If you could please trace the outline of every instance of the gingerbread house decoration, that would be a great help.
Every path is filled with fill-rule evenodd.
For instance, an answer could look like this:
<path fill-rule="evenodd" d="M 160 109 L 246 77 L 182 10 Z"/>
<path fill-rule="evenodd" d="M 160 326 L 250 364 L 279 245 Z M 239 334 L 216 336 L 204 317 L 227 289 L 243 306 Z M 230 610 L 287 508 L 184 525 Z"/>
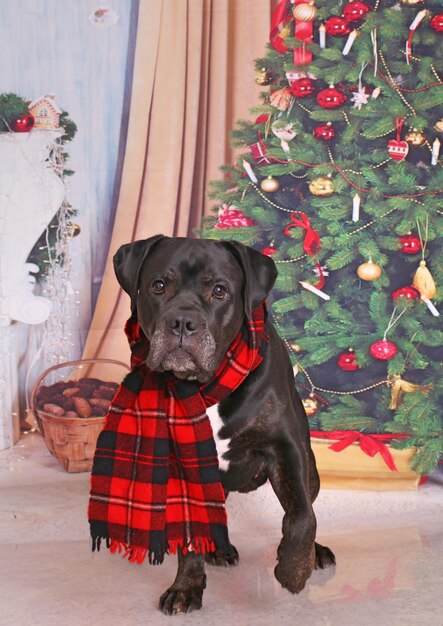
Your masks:
<path fill-rule="evenodd" d="M 54 99 L 54 94 L 50 94 L 38 98 L 29 104 L 29 111 L 33 116 L 35 121 L 34 124 L 34 128 L 39 129 L 45 129 L 45 130 L 58 128 L 61 111 Z"/>

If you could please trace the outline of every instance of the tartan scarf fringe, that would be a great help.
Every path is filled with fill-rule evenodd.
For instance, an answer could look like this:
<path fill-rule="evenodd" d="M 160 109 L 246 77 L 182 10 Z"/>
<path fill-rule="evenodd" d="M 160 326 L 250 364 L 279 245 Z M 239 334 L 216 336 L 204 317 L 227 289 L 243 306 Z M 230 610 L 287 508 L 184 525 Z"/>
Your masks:
<path fill-rule="evenodd" d="M 118 554 L 134 563 L 142 564 L 147 556 L 150 564 L 155 565 L 163 563 L 165 554 L 176 554 L 178 549 L 184 554 L 191 552 L 198 554 L 214 553 L 216 549 L 214 541 L 205 537 L 197 537 L 187 544 L 182 540 L 170 540 L 167 545 L 163 550 L 158 548 L 154 551 L 140 546 L 129 546 L 125 543 L 110 539 L 108 536 L 92 535 L 92 552 L 98 551 L 99 553 L 102 541 L 105 541 L 107 547 L 112 554 Z M 225 551 L 229 557 L 231 551 Z"/>

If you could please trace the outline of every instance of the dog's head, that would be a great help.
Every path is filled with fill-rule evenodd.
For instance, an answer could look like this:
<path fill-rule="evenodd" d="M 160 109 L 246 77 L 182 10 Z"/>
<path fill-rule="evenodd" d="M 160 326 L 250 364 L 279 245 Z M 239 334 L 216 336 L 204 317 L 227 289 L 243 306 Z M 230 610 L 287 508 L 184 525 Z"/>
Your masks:
<path fill-rule="evenodd" d="M 137 316 L 143 330 L 150 343 L 150 349 L 147 361 L 148 366 L 155 371 L 172 371 L 178 378 L 205 382 L 211 378 L 240 328 L 245 316 L 250 319 L 253 310 L 266 299 L 274 283 L 277 273 L 274 262 L 268 257 L 235 241 L 198 240 L 183 238 L 170 238 L 160 235 L 121 246 L 114 257 L 114 266 L 117 278 L 123 289 L 130 295 L 132 310 Z"/>

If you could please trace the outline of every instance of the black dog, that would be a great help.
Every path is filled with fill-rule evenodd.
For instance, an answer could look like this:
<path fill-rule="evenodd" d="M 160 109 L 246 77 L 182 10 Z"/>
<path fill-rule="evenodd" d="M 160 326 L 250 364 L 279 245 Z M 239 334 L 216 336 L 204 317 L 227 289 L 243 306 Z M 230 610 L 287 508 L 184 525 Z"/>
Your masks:
<path fill-rule="evenodd" d="M 193 379 L 203 383 L 210 379 L 240 328 L 245 315 L 264 302 L 273 286 L 277 272 L 274 262 L 268 257 L 237 242 L 164 237 L 158 236 L 122 246 L 114 257 L 114 266 L 119 283 L 130 296 L 140 323 L 152 346 L 146 364 L 155 371 L 172 371 L 179 379 Z M 214 416 L 220 421 L 214 429 L 214 437 L 223 440 L 227 449 L 220 462 L 222 484 L 226 492 L 254 490 L 269 480 L 284 510 L 282 539 L 278 548 L 275 575 L 280 584 L 293 593 L 301 592 L 314 567 L 323 568 L 336 562 L 331 550 L 316 543 L 316 519 L 311 505 L 319 492 L 319 478 L 310 444 L 308 424 L 303 406 L 294 388 L 293 371 L 284 345 L 272 325 L 266 322 L 270 341 L 266 357 L 241 385 L 218 405 L 218 415 L 208 411 L 214 427 Z M 160 597 L 160 609 L 166 614 L 187 612 L 201 607 L 206 580 L 203 555 L 190 552 L 179 556 L 178 571 L 174 584 Z M 218 553 L 205 556 L 207 561 L 226 564 Z M 229 564 L 236 564 L 239 554 Z"/>

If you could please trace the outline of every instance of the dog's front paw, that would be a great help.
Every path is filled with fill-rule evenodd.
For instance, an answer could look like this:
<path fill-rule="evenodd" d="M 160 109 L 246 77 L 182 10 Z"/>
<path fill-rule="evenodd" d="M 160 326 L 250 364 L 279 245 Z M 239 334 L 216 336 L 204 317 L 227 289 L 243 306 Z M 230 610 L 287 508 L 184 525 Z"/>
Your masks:
<path fill-rule="evenodd" d="M 308 557 L 303 559 L 299 556 L 284 551 L 280 551 L 278 563 L 274 571 L 275 576 L 281 585 L 292 593 L 298 593 L 304 589 L 307 580 L 310 576 L 314 568 L 315 562 L 314 545 L 311 552 Z"/>
<path fill-rule="evenodd" d="M 315 569 L 324 569 L 332 565 L 335 565 L 336 561 L 334 553 L 327 547 L 319 544 L 315 542 L 315 550 L 316 556 Z"/>
<path fill-rule="evenodd" d="M 216 566 L 234 566 L 238 564 L 239 559 L 239 555 L 237 549 L 231 545 L 231 553 L 228 557 L 220 551 L 211 552 L 205 553 L 205 559 L 206 563 Z"/>
<path fill-rule="evenodd" d="M 160 610 L 166 615 L 187 613 L 201 608 L 203 592 L 206 585 L 204 582 L 203 586 L 192 586 L 185 588 L 180 588 L 173 585 L 160 597 L 159 606 Z"/>

